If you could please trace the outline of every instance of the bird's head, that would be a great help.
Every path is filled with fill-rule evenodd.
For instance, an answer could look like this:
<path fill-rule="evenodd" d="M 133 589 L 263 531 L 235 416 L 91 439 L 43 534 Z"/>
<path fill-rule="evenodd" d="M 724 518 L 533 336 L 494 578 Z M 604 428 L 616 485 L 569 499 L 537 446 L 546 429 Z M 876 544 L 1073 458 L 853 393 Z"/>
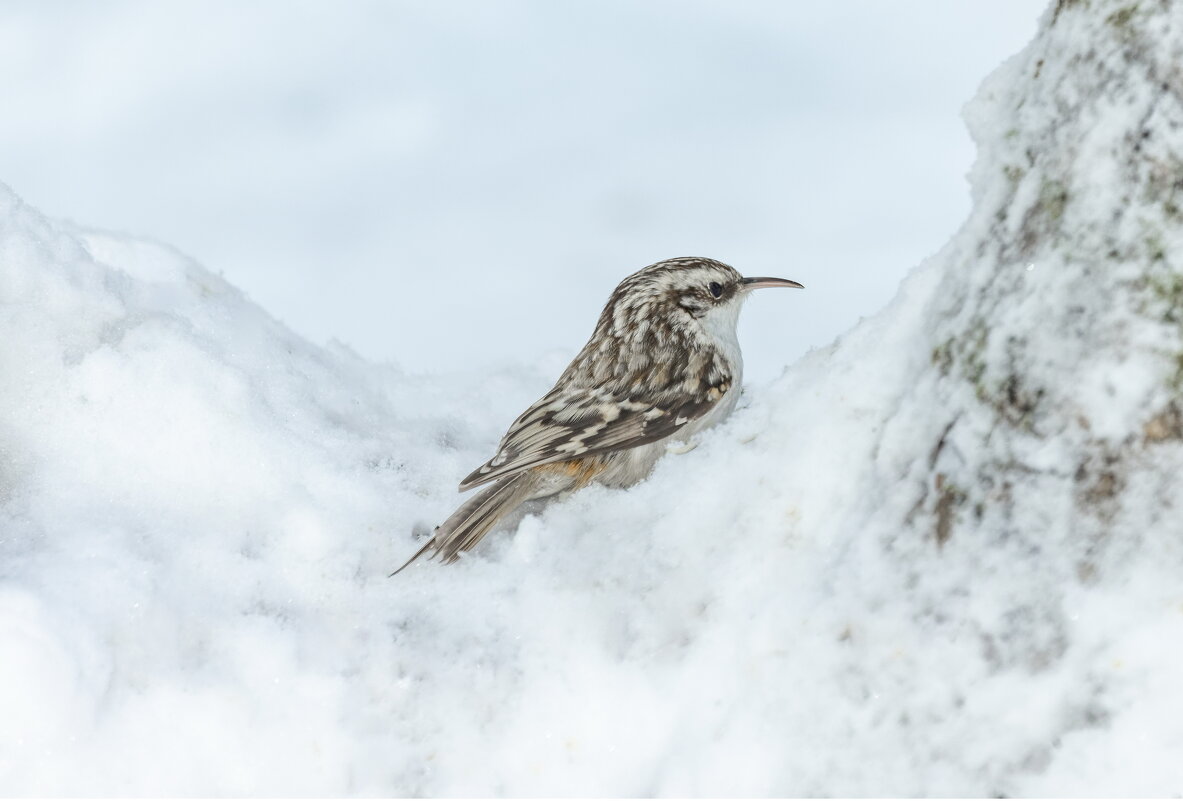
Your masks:
<path fill-rule="evenodd" d="M 576 381 L 596 385 L 637 380 L 683 385 L 685 371 L 716 371 L 703 377 L 708 380 L 721 377 L 723 366 L 729 365 L 728 379 L 738 376 L 743 365 L 736 334 L 737 316 L 744 300 L 754 289 L 777 286 L 803 288 L 798 282 L 777 278 L 744 278 L 737 270 L 721 262 L 705 258 L 674 258 L 653 264 L 625 278 L 612 293 L 600 316 L 594 334 L 562 376 L 558 384 Z"/>
<path fill-rule="evenodd" d="M 773 287 L 803 288 L 801 284 L 787 279 L 763 277 L 745 278 L 731 266 L 712 259 L 695 257 L 686 257 L 666 260 L 646 267 L 624 279 L 617 288 L 604 311 L 606 319 L 600 320 L 621 331 L 647 320 L 663 319 L 676 327 L 700 327 L 721 331 L 734 328 L 739 309 L 750 292 L 758 288 Z"/>

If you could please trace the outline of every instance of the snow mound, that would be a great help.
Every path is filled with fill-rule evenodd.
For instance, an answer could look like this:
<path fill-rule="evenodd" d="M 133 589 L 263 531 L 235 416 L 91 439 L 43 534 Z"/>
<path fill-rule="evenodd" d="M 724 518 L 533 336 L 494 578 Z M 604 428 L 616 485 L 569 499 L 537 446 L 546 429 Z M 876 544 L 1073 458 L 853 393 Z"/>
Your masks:
<path fill-rule="evenodd" d="M 549 386 L 562 361 L 470 375 L 414 376 L 299 340 L 224 281 L 166 247 L 49 221 L 0 187 L 0 640 L 0 787 L 11 794 L 792 795 L 1176 794 L 1183 791 L 1183 690 L 1176 679 L 1183 654 L 1183 536 L 1174 487 L 1183 465 L 1183 197 L 1180 13 L 1168 7 L 1059 1 L 1045 16 L 1039 37 L 989 79 L 966 113 L 981 153 L 972 175 L 975 211 L 952 242 L 913 273 L 889 308 L 761 388 L 696 450 L 664 459 L 650 480 L 626 491 L 591 488 L 547 507 L 452 568 L 425 563 L 390 581 L 385 575 L 413 550 L 412 528 L 451 512 L 456 480 L 489 456 L 508 421 Z"/>

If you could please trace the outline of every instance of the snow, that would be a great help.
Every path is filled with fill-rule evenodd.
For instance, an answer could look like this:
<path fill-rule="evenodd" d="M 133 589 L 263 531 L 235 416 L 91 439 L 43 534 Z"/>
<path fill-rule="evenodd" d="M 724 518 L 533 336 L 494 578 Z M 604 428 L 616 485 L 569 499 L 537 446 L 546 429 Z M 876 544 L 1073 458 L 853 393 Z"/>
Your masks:
<path fill-rule="evenodd" d="M 975 210 L 954 239 L 910 275 L 889 307 L 766 383 L 751 384 L 736 413 L 688 453 L 665 457 L 649 480 L 625 491 L 593 487 L 537 510 L 451 568 L 429 563 L 386 577 L 414 548 L 413 530 L 440 520 L 456 505 L 455 482 L 490 454 L 506 424 L 546 388 L 579 343 L 517 367 L 416 375 L 303 341 L 218 276 L 167 247 L 48 219 L 4 187 L 0 195 L 0 583 L 0 787 L 10 794 L 571 795 L 1165 795 L 1183 792 L 1183 690 L 1176 679 L 1183 652 L 1183 538 L 1175 509 L 1183 436 L 1170 405 L 1177 400 L 1179 216 L 1170 210 L 1183 110 L 1175 91 L 1149 79 L 1180 59 L 1178 11 L 1147 7 L 1116 25 L 1117 5 L 1076 3 L 1046 12 L 1039 37 L 986 81 L 966 115 L 980 152 L 972 173 Z M 790 307 L 809 292 L 777 296 Z"/>

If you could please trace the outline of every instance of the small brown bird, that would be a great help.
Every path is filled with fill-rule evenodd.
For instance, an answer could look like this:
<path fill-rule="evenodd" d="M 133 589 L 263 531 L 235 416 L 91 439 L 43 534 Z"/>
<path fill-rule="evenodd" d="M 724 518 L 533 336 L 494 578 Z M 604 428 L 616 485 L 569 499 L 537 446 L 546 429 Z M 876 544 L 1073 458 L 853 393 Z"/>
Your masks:
<path fill-rule="evenodd" d="M 503 438 L 496 455 L 460 482 L 460 492 L 491 482 L 496 483 L 465 502 L 393 576 L 430 549 L 447 564 L 456 560 L 460 553 L 473 547 L 499 520 L 525 502 L 576 489 L 595 481 L 614 487 L 630 486 L 645 477 L 672 441 L 684 440 L 728 416 L 739 397 L 743 364 L 736 331 L 739 310 L 751 290 L 764 287 L 802 287 L 798 282 L 777 278 L 745 278 L 733 268 L 713 259 L 688 257 L 666 260 L 646 267 L 624 279 L 610 297 L 601 314 L 594 333 L 551 390 L 515 420 Z"/>

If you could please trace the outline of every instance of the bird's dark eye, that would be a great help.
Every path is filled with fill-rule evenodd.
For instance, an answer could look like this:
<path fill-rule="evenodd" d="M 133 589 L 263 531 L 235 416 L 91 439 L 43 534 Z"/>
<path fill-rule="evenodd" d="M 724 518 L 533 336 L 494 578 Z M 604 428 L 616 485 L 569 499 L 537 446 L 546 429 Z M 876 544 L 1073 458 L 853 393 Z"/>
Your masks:
<path fill-rule="evenodd" d="M 723 288 L 719 282 L 712 282 L 707 286 L 712 296 L 717 299 L 721 297 L 723 292 Z"/>

